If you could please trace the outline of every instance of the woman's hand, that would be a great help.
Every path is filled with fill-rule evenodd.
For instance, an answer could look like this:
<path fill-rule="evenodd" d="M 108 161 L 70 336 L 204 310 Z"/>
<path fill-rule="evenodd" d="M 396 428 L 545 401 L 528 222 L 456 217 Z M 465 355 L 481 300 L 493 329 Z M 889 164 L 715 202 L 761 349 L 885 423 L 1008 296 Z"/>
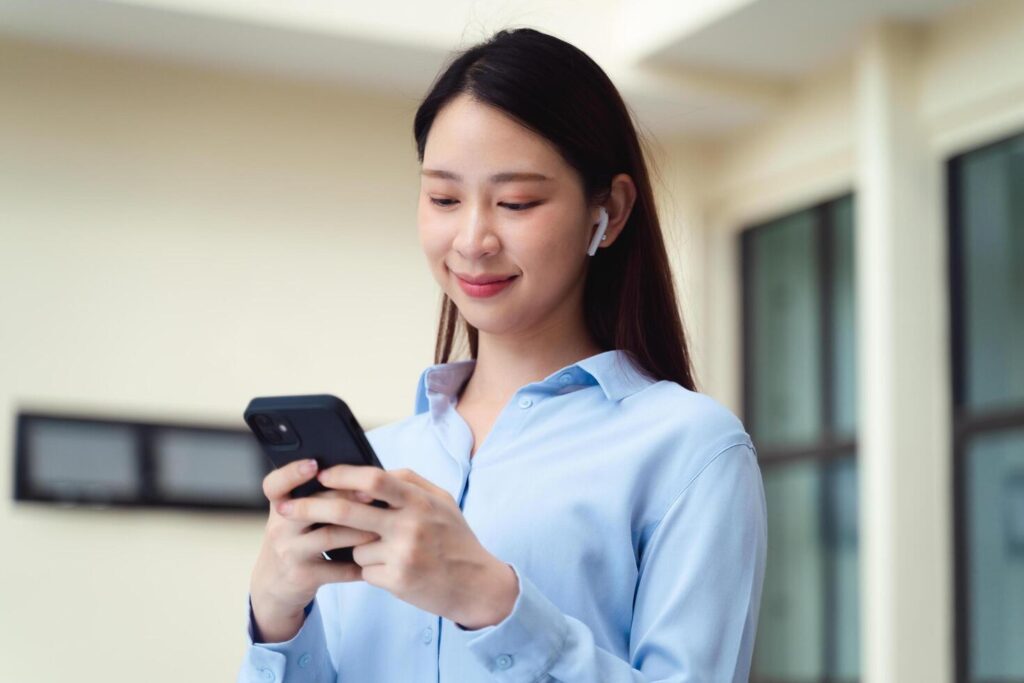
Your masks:
<path fill-rule="evenodd" d="M 350 498 L 317 496 L 286 501 L 278 505 L 278 512 L 298 527 L 318 522 L 360 530 L 379 536 L 379 540 L 366 542 L 353 548 L 353 558 L 361 570 L 361 578 L 372 585 L 385 589 L 401 600 L 448 619 L 469 630 L 499 623 L 510 613 L 519 591 L 518 580 L 511 567 L 487 551 L 472 532 L 456 502 L 448 492 L 408 469 L 387 471 L 369 466 L 337 465 L 319 472 L 318 479 L 327 488 L 352 494 Z M 380 508 L 367 504 L 374 499 L 386 501 L 391 508 Z"/>
<path fill-rule="evenodd" d="M 251 577 L 250 594 L 257 627 L 265 642 L 282 642 L 295 636 L 304 621 L 304 608 L 314 597 L 319 586 L 328 583 L 360 580 L 360 567 L 354 563 L 327 561 L 321 556 L 322 551 L 364 543 L 379 538 L 373 532 L 330 525 L 309 531 L 307 522 L 283 517 L 277 513 L 277 506 L 288 500 L 292 490 L 313 478 L 317 470 L 315 461 L 304 460 L 290 463 L 267 474 L 263 481 L 263 490 L 271 505 L 262 545 Z M 309 497 L 325 504 L 353 498 L 352 492 L 322 491 Z M 312 467 L 303 469 L 309 463 Z"/>

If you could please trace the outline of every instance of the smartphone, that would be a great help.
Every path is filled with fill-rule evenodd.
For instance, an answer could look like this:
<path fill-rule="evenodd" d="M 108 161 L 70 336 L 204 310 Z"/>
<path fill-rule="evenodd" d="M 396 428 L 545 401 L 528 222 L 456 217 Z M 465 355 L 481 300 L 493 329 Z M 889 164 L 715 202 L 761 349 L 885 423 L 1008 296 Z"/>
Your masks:
<path fill-rule="evenodd" d="M 257 397 L 251 400 L 244 412 L 244 419 L 274 467 L 278 468 L 299 459 L 316 459 L 320 470 L 339 464 L 362 465 L 383 468 L 358 422 L 344 401 L 330 394 L 302 395 Z M 297 498 L 328 490 L 316 477 L 292 490 L 290 497 Z M 323 551 L 324 558 L 333 561 L 353 561 L 351 547 Z M 371 504 L 377 507 L 389 508 L 385 501 L 374 500 Z M 311 530 L 325 525 L 318 522 L 310 526 Z"/>

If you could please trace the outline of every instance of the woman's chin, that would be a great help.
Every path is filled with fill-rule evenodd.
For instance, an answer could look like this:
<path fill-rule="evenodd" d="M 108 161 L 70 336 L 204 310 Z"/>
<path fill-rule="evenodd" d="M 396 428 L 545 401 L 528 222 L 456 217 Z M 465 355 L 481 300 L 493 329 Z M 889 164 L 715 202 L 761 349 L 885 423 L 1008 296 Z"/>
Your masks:
<path fill-rule="evenodd" d="M 471 302 L 470 307 L 459 309 L 461 315 L 465 321 L 480 333 L 497 336 L 508 334 L 514 331 L 516 327 L 515 322 L 508 313 L 497 308 L 486 311 L 473 311 Z M 460 302 L 456 301 L 457 307 Z"/>

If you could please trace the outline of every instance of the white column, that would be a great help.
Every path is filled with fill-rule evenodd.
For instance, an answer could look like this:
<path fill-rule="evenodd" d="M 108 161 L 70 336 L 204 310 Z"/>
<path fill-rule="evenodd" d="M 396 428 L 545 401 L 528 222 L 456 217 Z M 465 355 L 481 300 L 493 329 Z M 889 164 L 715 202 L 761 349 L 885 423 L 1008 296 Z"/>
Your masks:
<path fill-rule="evenodd" d="M 858 343 L 858 378 L 863 680 L 867 683 L 952 683 L 954 675 L 951 532 L 948 292 L 941 164 L 931 158 L 919 116 L 917 93 L 919 38 L 909 27 L 883 23 L 865 31 L 855 59 L 857 116 L 856 259 Z"/>

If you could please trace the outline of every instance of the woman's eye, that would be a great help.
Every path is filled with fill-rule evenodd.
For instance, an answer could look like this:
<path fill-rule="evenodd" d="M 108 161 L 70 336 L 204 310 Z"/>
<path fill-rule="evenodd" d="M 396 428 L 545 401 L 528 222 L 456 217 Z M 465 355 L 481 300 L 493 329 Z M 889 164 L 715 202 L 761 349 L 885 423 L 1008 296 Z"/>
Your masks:
<path fill-rule="evenodd" d="M 506 203 L 503 205 L 511 210 L 516 211 L 522 211 L 532 207 L 540 204 L 542 202 L 536 201 L 537 202 L 525 203 Z"/>
<path fill-rule="evenodd" d="M 502 203 L 501 205 L 513 211 L 523 211 L 543 203 L 539 201 L 534 202 L 524 203 Z M 438 206 L 446 208 L 453 206 L 458 201 L 456 200 L 443 198 L 437 198 L 431 197 L 430 199 L 432 203 Z"/>

